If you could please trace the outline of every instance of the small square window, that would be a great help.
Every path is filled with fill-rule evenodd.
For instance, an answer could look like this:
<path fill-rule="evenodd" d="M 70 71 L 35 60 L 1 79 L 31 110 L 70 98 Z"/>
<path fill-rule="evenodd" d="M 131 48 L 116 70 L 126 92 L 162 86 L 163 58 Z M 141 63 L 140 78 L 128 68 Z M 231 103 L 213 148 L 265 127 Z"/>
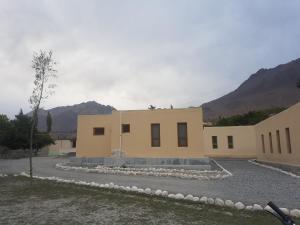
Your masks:
<path fill-rule="evenodd" d="M 93 128 L 93 135 L 95 136 L 100 135 L 104 135 L 105 131 L 106 130 L 102 127 L 96 127 L 98 128 Z"/>
<path fill-rule="evenodd" d="M 122 124 L 122 133 L 130 133 L 130 124 Z"/>

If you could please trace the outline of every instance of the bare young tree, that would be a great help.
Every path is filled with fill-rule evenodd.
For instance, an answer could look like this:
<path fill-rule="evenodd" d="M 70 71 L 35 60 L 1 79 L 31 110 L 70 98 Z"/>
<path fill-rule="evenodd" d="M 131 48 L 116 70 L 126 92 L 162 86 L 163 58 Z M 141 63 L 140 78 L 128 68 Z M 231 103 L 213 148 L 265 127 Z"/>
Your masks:
<path fill-rule="evenodd" d="M 32 67 L 34 71 L 34 86 L 32 94 L 29 100 L 32 110 L 32 119 L 30 135 L 29 163 L 30 165 L 30 176 L 32 179 L 32 161 L 33 145 L 33 141 L 34 131 L 37 124 L 38 112 L 42 101 L 47 98 L 54 93 L 53 88 L 54 90 L 56 84 L 50 83 L 51 78 L 55 78 L 57 71 L 55 68 L 56 64 L 57 64 L 52 55 L 52 51 L 48 51 L 50 52 L 40 50 L 39 54 L 34 52 L 32 62 Z"/>

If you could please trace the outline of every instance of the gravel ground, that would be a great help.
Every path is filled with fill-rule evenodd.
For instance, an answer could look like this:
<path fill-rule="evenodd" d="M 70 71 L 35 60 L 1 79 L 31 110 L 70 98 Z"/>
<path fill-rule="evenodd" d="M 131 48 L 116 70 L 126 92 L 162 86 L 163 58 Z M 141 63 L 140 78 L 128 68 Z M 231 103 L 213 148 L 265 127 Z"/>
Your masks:
<path fill-rule="evenodd" d="M 260 167 L 252 164 L 245 160 L 217 160 L 218 163 L 231 172 L 234 176 L 218 180 L 210 180 L 204 181 L 179 179 L 179 178 L 131 176 L 97 174 L 74 171 L 69 171 L 59 170 L 55 168 L 55 164 L 69 161 L 65 158 L 40 158 L 34 158 L 33 162 L 34 168 L 34 175 L 43 176 L 54 176 L 66 179 L 83 180 L 81 181 L 104 183 L 114 182 L 115 184 L 127 186 L 134 185 L 143 188 L 149 187 L 152 189 L 161 189 L 166 190 L 172 193 L 176 193 L 191 194 L 197 196 L 206 196 L 215 198 L 218 197 L 235 201 L 240 201 L 246 204 L 252 204 L 257 203 L 265 206 L 271 200 L 281 207 L 294 208 L 300 208 L 300 180 L 270 169 Z M 28 159 L 20 159 L 18 160 L 0 160 L 0 173 L 19 173 L 23 171 L 28 171 Z"/>

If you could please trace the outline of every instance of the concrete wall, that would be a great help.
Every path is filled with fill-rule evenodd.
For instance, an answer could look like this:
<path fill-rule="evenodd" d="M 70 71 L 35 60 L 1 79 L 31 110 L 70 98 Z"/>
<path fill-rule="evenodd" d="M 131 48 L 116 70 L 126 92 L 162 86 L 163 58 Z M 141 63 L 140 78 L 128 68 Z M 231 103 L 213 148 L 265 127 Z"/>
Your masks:
<path fill-rule="evenodd" d="M 204 155 L 203 146 L 203 129 L 202 108 L 190 108 L 186 109 L 167 109 L 145 110 L 119 111 L 115 111 L 110 115 L 78 116 L 77 152 L 77 156 L 94 157 L 109 156 L 114 152 L 121 150 L 123 154 L 129 157 L 175 157 L 184 158 L 199 157 Z M 177 122 L 187 122 L 188 147 L 178 147 L 177 126 Z M 151 123 L 160 123 L 160 139 L 161 143 L 160 147 L 151 147 Z M 93 136 L 93 127 L 105 127 L 105 135 L 101 136 Z M 120 124 L 130 124 L 130 132 L 120 134 Z"/>
<path fill-rule="evenodd" d="M 112 121 L 112 115 L 78 115 L 77 135 L 76 152 L 76 156 L 81 157 L 98 157 L 111 156 L 111 143 Z M 93 127 L 104 127 L 105 131 L 104 135 L 100 135 L 94 136 L 93 133 Z"/>
<path fill-rule="evenodd" d="M 286 110 L 261 122 L 255 126 L 256 133 L 257 149 L 258 160 L 264 161 L 275 162 L 284 164 L 295 165 L 300 165 L 300 102 Z M 291 153 L 289 153 L 287 140 L 286 133 L 286 128 L 289 128 L 290 133 Z M 279 135 L 281 150 L 281 154 L 278 146 L 277 135 L 277 129 L 279 131 Z M 272 138 L 273 154 L 271 151 L 270 146 L 269 133 L 271 133 Z M 262 135 L 264 135 L 265 151 L 263 151 L 262 139 Z"/>
<path fill-rule="evenodd" d="M 48 146 L 48 154 L 51 155 L 57 155 L 64 154 L 77 151 L 72 146 L 72 141 L 70 140 L 55 140 L 55 144 L 53 145 Z"/>
<path fill-rule="evenodd" d="M 256 158 L 256 138 L 254 126 L 230 126 L 226 127 L 204 127 L 204 143 L 205 155 L 211 157 L 224 157 L 247 158 Z M 213 150 L 212 142 L 212 136 L 217 136 L 218 144 L 218 148 Z M 233 136 L 233 149 L 228 148 L 228 136 Z"/>

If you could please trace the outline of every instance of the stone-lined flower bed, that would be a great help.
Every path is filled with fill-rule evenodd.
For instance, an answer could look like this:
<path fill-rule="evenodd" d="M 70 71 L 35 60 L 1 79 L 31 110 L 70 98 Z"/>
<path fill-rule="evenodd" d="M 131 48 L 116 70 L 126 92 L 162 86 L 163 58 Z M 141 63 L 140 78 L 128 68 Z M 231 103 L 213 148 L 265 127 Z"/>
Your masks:
<path fill-rule="evenodd" d="M 111 183 L 100 184 L 95 182 L 88 182 L 82 181 L 68 180 L 56 177 L 47 177 L 33 176 L 35 179 L 48 180 L 59 182 L 66 183 L 96 187 L 108 189 L 113 189 L 123 191 L 134 192 L 149 195 L 163 197 L 178 200 L 183 200 L 197 202 L 205 204 L 215 205 L 221 207 L 230 207 L 239 210 L 259 211 L 264 210 L 273 211 L 269 206 L 264 207 L 258 204 L 248 205 L 243 204 L 242 202 L 238 202 L 234 203 L 233 201 L 229 200 L 224 200 L 220 198 L 211 198 L 204 196 L 199 197 L 189 194 L 185 196 L 180 193 L 170 193 L 165 190 L 156 189 L 158 190 L 152 190 L 148 188 L 143 189 L 136 186 L 124 186 Z M 286 208 L 280 208 L 284 213 L 291 216 L 296 218 L 300 218 L 300 209 L 292 209 L 290 210 Z M 30 177 L 27 173 L 23 172 L 14 176 L 23 176 Z M 1 176 L 7 176 L 2 174 Z"/>
<path fill-rule="evenodd" d="M 218 179 L 225 178 L 233 175 L 227 171 L 223 169 L 221 171 L 215 170 L 194 170 L 180 169 L 158 168 L 141 168 L 131 167 L 127 168 L 119 167 L 110 167 L 98 165 L 98 166 L 94 168 L 82 167 L 78 167 L 61 164 L 56 164 L 56 168 L 67 170 L 74 170 L 87 172 L 94 173 L 108 174 L 127 175 L 155 176 L 162 177 L 172 177 L 186 179 L 206 180 L 213 179 Z"/>

